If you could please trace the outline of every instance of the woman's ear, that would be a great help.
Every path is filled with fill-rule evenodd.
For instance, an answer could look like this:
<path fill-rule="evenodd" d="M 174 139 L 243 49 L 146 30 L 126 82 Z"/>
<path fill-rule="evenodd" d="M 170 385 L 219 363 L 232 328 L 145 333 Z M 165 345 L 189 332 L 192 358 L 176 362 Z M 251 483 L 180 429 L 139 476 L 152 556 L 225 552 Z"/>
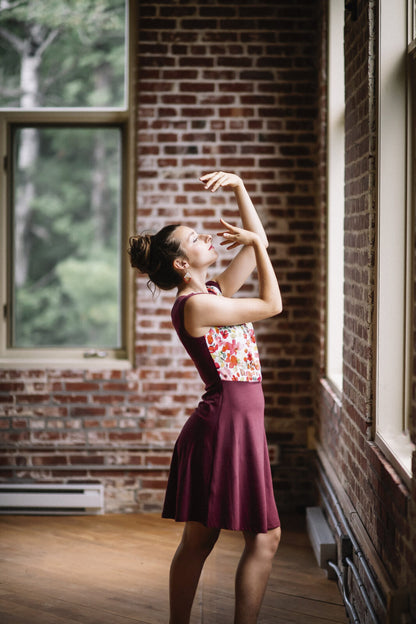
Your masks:
<path fill-rule="evenodd" d="M 177 258 L 173 261 L 173 265 L 174 269 L 179 270 L 179 271 L 187 269 L 189 267 L 189 263 L 183 258 Z"/>

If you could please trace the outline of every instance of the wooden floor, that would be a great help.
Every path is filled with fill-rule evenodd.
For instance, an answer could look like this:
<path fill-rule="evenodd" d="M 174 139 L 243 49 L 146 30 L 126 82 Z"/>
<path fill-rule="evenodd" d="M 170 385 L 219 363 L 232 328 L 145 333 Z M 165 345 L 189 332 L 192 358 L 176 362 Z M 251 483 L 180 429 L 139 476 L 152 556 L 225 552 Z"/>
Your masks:
<path fill-rule="evenodd" d="M 168 572 L 170 561 L 178 543 L 183 525 L 161 519 L 156 515 L 107 515 L 80 517 L 0 516 L 0 623 L 8 624 L 168 624 Z M 282 540 L 276 559 L 259 620 L 263 624 L 331 624 L 348 622 L 336 583 L 326 579 L 326 574 L 317 567 L 301 518 L 288 518 L 282 522 Z M 240 534 L 224 530 L 204 569 L 193 610 L 192 624 L 233 624 L 233 576 L 243 544 Z"/>

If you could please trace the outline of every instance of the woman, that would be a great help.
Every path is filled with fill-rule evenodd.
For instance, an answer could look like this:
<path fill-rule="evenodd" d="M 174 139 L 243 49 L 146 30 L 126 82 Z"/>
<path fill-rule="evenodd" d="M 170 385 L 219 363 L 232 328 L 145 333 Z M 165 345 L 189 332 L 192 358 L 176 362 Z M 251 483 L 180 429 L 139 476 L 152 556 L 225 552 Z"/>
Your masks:
<path fill-rule="evenodd" d="M 251 323 L 274 316 L 282 311 L 279 286 L 266 250 L 267 238 L 259 218 L 241 179 L 236 174 L 220 172 L 208 173 L 200 178 L 207 191 L 215 192 L 221 187 L 230 187 L 235 193 L 243 228 L 236 227 L 220 219 L 225 229 L 220 235 L 228 249 L 243 246 L 226 269 L 212 281 L 207 281 L 207 270 L 218 258 L 211 235 L 197 234 L 193 229 L 183 225 L 166 226 L 158 234 L 130 237 L 131 265 L 148 274 L 150 282 L 163 289 L 177 288 L 177 297 L 172 309 L 172 320 L 178 335 L 195 364 L 206 386 L 206 391 L 200 403 L 183 428 L 175 446 L 162 516 L 185 522 L 182 540 L 172 561 L 170 573 L 170 624 L 189 624 L 193 601 L 204 562 L 211 551 L 222 528 L 243 531 L 245 546 L 236 574 L 235 589 L 235 624 L 254 624 L 257 619 L 280 536 L 280 522 L 274 499 L 264 427 L 264 405 L 259 358 Z M 257 267 L 259 294 L 254 298 L 231 298 Z"/>

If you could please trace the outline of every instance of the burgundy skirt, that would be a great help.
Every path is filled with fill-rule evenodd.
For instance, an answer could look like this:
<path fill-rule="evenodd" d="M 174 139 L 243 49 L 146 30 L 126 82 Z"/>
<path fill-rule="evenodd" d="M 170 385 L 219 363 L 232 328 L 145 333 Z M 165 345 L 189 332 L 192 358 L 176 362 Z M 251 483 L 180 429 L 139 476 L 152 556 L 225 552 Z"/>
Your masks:
<path fill-rule="evenodd" d="M 271 472 L 264 426 L 264 400 L 261 382 L 221 381 L 215 388 L 207 392 L 184 426 L 177 440 L 173 455 L 162 516 L 180 521 L 197 521 L 208 527 L 264 533 L 279 526 L 280 522 L 274 497 Z"/>

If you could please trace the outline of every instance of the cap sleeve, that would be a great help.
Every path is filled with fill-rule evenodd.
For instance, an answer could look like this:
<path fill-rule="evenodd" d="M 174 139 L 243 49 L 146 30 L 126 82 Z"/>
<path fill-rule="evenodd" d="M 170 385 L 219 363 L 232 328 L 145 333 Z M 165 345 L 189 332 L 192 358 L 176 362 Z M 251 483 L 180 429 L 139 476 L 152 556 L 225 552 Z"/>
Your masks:
<path fill-rule="evenodd" d="M 205 283 L 209 292 L 216 295 L 222 296 L 222 292 L 220 286 L 217 281 L 212 280 Z"/>

